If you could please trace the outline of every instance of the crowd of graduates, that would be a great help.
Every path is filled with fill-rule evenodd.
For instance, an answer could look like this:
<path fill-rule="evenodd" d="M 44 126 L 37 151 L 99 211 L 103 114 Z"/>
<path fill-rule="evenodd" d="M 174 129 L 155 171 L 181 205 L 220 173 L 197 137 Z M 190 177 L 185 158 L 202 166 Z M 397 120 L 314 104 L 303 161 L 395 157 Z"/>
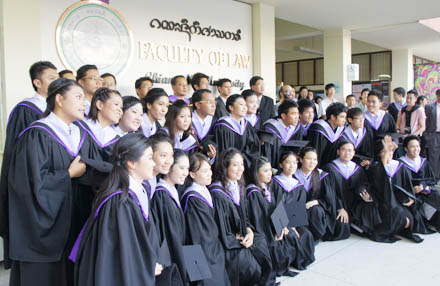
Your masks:
<path fill-rule="evenodd" d="M 63 71 L 59 73 L 53 63 L 42 61 L 33 64 L 29 72 L 35 95 L 18 103 L 9 116 L 0 183 L 0 233 L 3 238 L 6 268 L 11 268 L 10 285 L 276 285 L 276 277 L 296 275 L 315 261 L 314 253 L 319 241 L 345 240 L 353 233 L 384 244 L 406 239 L 419 243 L 424 240 L 418 235 L 440 231 L 439 149 L 440 145 L 440 89 L 437 93 L 438 103 L 424 105 L 414 90 L 394 89 L 395 102 L 385 111 L 380 91 L 363 90 L 358 104 L 353 96 L 347 96 L 347 105 L 334 99 L 336 89 L 333 84 L 326 84 L 326 98 L 316 102 L 304 86 L 296 97 L 294 88 L 288 85 L 281 86 L 279 103 L 264 94 L 264 79 L 258 76 L 251 77 L 248 88 L 239 94 L 231 94 L 231 79 L 217 80 L 214 93 L 207 75 L 198 72 L 190 78 L 177 74 L 171 81 L 172 95 L 155 86 L 150 78 L 142 77 L 135 81 L 136 96 L 120 96 L 114 75 L 100 73 L 95 65 L 83 65 L 77 72 Z M 188 97 L 189 83 L 195 92 Z"/>

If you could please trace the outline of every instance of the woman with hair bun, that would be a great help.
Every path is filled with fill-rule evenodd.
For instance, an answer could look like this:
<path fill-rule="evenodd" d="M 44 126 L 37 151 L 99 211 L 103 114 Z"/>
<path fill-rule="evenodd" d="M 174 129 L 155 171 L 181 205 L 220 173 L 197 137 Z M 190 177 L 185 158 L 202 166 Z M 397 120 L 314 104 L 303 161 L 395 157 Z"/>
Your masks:
<path fill-rule="evenodd" d="M 72 264 L 67 261 L 67 257 L 76 236 L 74 225 L 78 224 L 75 209 L 75 195 L 78 190 L 78 178 L 82 176 L 86 170 L 86 164 L 80 161 L 84 154 L 87 155 L 86 143 L 87 134 L 74 124 L 74 121 L 83 119 L 86 106 L 82 88 L 73 80 L 61 78 L 51 83 L 48 89 L 47 109 L 42 118 L 29 126 L 20 134 L 11 160 L 8 186 L 9 202 L 9 254 L 12 261 L 12 268 L 10 278 L 10 285 L 36 285 L 53 286 L 66 285 L 72 282 Z"/>

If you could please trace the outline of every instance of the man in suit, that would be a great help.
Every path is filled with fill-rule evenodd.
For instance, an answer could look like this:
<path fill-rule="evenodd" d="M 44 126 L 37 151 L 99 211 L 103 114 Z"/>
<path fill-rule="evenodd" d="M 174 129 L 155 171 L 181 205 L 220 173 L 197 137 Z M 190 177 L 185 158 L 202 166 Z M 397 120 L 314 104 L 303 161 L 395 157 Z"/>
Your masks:
<path fill-rule="evenodd" d="M 440 180 L 440 88 L 436 92 L 437 101 L 430 104 L 426 105 L 425 109 L 426 119 L 426 127 L 424 135 L 426 141 L 427 155 L 428 160 L 432 167 L 437 180 Z"/>
<path fill-rule="evenodd" d="M 226 108 L 226 102 L 227 98 L 231 95 L 232 85 L 231 80 L 226 78 L 223 78 L 217 81 L 217 87 L 220 95 L 216 98 L 216 108 L 214 118 L 215 116 L 218 120 L 222 117 L 227 116 L 229 113 Z"/>
<path fill-rule="evenodd" d="M 260 117 L 261 122 L 266 122 L 267 120 L 275 117 L 275 110 L 274 103 L 273 99 L 267 96 L 263 95 L 264 91 L 264 81 L 262 77 L 258 76 L 255 76 L 250 79 L 250 86 L 252 90 L 254 90 L 258 97 L 259 102 L 259 106 L 258 113 Z"/>

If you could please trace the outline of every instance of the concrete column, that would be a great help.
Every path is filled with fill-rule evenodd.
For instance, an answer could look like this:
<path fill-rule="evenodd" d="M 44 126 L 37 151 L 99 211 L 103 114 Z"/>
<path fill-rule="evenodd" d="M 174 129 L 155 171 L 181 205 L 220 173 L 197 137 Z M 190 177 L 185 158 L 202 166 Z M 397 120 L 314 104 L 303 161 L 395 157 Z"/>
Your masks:
<path fill-rule="evenodd" d="M 413 55 L 413 51 L 410 49 L 401 49 L 397 50 L 392 50 L 392 73 L 391 90 L 398 87 L 403 87 L 407 91 L 414 87 L 414 78 Z"/>
<path fill-rule="evenodd" d="M 352 82 L 348 80 L 348 65 L 351 64 L 351 32 L 348 30 L 340 28 L 341 29 L 334 29 L 324 30 L 324 84 L 333 83 L 336 87 L 336 99 L 341 102 L 345 102 L 345 97 L 352 93 Z"/>
<path fill-rule="evenodd" d="M 261 76 L 264 80 L 265 84 L 265 95 L 272 97 L 275 101 L 276 93 L 276 77 L 275 40 L 275 14 L 274 7 L 263 3 L 256 3 L 252 5 L 253 21 L 253 74 Z"/>
<path fill-rule="evenodd" d="M 22 2 L 14 0 L 0 0 L 0 19 L 1 23 L 0 34 L 0 59 L 1 69 L 0 73 L 1 79 L 1 120 L 2 130 L 4 130 L 9 113 L 16 104 L 24 98 L 33 96 L 34 92 L 29 75 L 29 70 L 31 63 L 41 60 L 40 15 L 40 0 Z M 4 140 L 4 135 L 1 139 Z"/>

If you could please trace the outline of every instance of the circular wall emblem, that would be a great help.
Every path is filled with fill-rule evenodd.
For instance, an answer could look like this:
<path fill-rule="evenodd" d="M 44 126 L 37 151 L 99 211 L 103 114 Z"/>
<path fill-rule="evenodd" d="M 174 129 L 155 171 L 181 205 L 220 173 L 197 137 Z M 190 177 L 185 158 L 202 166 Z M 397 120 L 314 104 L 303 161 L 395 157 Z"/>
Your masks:
<path fill-rule="evenodd" d="M 58 22 L 56 30 L 56 43 L 57 51 L 62 62 L 66 68 L 75 71 L 84 64 L 94 64 L 99 68 L 100 73 L 109 72 L 115 75 L 119 75 L 124 72 L 131 60 L 133 53 L 133 40 L 131 31 L 126 21 L 118 11 L 107 4 L 100 1 L 95 1 L 81 1 L 70 6 L 63 14 Z"/>

